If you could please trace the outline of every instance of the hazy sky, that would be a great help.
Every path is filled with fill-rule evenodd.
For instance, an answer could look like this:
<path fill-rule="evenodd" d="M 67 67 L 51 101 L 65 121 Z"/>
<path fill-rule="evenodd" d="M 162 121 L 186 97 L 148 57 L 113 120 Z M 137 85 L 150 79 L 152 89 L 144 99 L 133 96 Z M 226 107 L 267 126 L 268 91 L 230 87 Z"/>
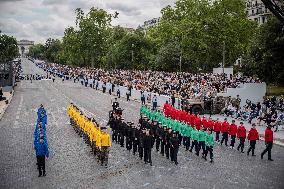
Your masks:
<path fill-rule="evenodd" d="M 173 5 L 176 0 L 0 0 L 0 30 L 4 33 L 16 37 L 18 40 L 23 39 L 33 40 L 37 42 L 44 42 L 48 37 L 59 38 L 63 36 L 64 30 L 67 26 L 74 26 L 75 16 L 74 10 L 77 8 L 82 8 L 85 12 L 94 6 L 105 9 L 112 14 L 116 11 L 120 13 L 119 18 L 113 21 L 112 25 L 120 25 L 124 27 L 131 27 L 135 28 L 139 25 L 142 25 L 144 21 L 160 16 L 160 10 L 168 4 Z"/>

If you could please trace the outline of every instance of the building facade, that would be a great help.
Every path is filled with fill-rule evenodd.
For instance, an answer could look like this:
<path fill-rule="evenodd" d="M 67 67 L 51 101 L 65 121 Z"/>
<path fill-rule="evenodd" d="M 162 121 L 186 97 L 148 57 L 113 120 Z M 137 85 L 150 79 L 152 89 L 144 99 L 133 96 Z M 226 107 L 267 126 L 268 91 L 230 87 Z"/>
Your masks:
<path fill-rule="evenodd" d="M 158 25 L 160 21 L 160 17 L 156 18 L 154 18 L 150 20 L 144 22 L 144 23 L 141 27 L 141 28 L 146 30 L 152 27 L 154 27 Z"/>
<path fill-rule="evenodd" d="M 270 10 L 269 9 L 265 7 L 264 3 L 260 0 L 246 0 L 246 11 L 248 18 L 249 19 L 254 21 L 258 23 L 258 25 L 261 25 L 267 22 L 267 21 L 272 14 Z"/>
<path fill-rule="evenodd" d="M 21 40 L 17 42 L 18 44 L 19 54 L 20 52 L 21 57 L 25 57 L 29 52 L 29 48 L 34 45 L 34 41 L 25 40 Z"/>

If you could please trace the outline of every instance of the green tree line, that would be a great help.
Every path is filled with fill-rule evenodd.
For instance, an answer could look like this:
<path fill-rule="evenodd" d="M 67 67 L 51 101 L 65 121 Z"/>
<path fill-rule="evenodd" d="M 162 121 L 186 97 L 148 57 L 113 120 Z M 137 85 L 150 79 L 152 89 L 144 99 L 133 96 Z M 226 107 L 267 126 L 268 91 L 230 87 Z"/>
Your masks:
<path fill-rule="evenodd" d="M 0 63 L 7 63 L 5 62 L 11 61 L 19 55 L 19 53 L 17 45 L 17 40 L 15 38 L 1 33 L 1 30 L 0 32 Z"/>
<path fill-rule="evenodd" d="M 86 13 L 80 9 L 76 9 L 75 27 L 69 27 L 65 29 L 64 35 L 61 40 L 53 39 L 48 39 L 45 44 L 38 44 L 32 47 L 29 54 L 34 57 L 46 59 L 47 61 L 76 66 L 80 66 L 110 69 L 145 69 L 169 71 L 207 72 L 220 65 L 223 60 L 223 52 L 225 52 L 225 66 L 233 66 L 236 60 L 241 57 L 243 58 L 243 64 L 240 69 L 244 68 L 243 72 L 257 75 L 266 81 L 273 82 L 283 81 L 284 76 L 283 69 L 283 25 L 274 18 L 269 19 L 268 23 L 260 27 L 253 21 L 248 20 L 245 10 L 245 1 L 241 0 L 216 0 L 212 1 L 208 0 L 177 0 L 174 6 L 168 6 L 162 9 L 160 23 L 155 27 L 150 28 L 146 30 L 139 28 L 133 31 L 119 26 L 112 26 L 111 21 L 117 18 L 102 9 L 92 8 Z M 270 76 L 265 73 L 267 69 L 273 69 Z M 261 43 L 264 39 L 268 43 Z M 276 35 L 267 35 L 273 33 Z"/>

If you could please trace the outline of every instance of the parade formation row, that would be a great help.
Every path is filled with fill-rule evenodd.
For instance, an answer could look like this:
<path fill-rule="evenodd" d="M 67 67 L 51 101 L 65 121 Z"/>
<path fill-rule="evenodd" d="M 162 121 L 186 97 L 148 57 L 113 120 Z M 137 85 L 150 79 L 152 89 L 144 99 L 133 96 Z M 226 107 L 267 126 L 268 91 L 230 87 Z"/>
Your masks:
<path fill-rule="evenodd" d="M 107 133 L 107 128 L 105 127 L 99 127 L 94 118 L 88 118 L 77 106 L 72 103 L 71 103 L 68 108 L 67 112 L 70 118 L 70 121 L 71 125 L 74 129 L 85 141 L 91 148 L 95 156 L 97 156 L 97 161 L 101 163 L 102 167 L 103 165 L 107 166 L 108 162 L 108 159 L 109 149 L 111 146 L 111 141 L 109 133 Z"/>
<path fill-rule="evenodd" d="M 44 176 L 46 176 L 45 165 L 45 158 L 48 158 L 49 156 L 48 143 L 46 131 L 47 119 L 47 115 L 43 105 L 41 105 L 37 112 L 37 121 L 36 126 L 34 132 L 34 148 L 36 152 L 37 164 L 37 168 L 39 172 L 39 177 Z"/>
<path fill-rule="evenodd" d="M 140 110 L 141 116 L 137 126 L 132 122 L 125 122 L 120 108 L 114 104 L 110 117 L 109 124 L 112 130 L 112 140 L 128 150 L 133 150 L 133 156 L 138 151 L 140 159 L 144 156 L 144 162 L 152 164 L 151 151 L 155 144 L 156 152 L 160 151 L 161 155 L 171 159 L 176 164 L 178 164 L 177 157 L 180 145 L 182 145 L 192 153 L 193 147 L 198 157 L 202 149 L 202 157 L 207 161 L 207 155 L 210 154 L 210 162 L 213 162 L 213 148 L 216 142 L 228 146 L 228 137 L 231 136 L 231 148 L 235 147 L 236 138 L 240 140 L 237 150 L 243 153 L 246 139 L 250 142 L 250 146 L 247 152 L 248 156 L 252 151 L 252 156 L 255 156 L 255 149 L 256 141 L 259 140 L 259 134 L 254 124 L 247 135 L 246 130 L 242 122 L 238 127 L 233 120 L 230 124 L 225 117 L 223 123 L 218 120 L 215 121 L 210 118 L 208 120 L 204 117 L 202 118 L 198 115 L 190 114 L 184 111 L 178 110 L 167 104 L 165 104 L 162 111 L 153 111 L 144 106 L 142 106 Z M 261 159 L 265 153 L 268 152 L 268 160 L 272 161 L 271 156 L 271 152 L 273 141 L 273 132 L 269 125 L 265 132 L 265 139 L 266 149 L 261 153 Z M 216 136 L 214 140 L 213 132 L 215 132 Z M 219 135 L 222 134 L 222 139 L 220 140 Z"/>

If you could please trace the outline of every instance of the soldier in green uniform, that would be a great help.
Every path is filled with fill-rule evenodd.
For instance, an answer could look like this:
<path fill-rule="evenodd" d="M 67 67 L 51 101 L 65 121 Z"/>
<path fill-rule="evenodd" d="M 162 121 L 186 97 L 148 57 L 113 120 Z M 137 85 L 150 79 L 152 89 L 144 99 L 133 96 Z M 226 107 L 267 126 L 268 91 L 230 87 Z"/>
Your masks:
<path fill-rule="evenodd" d="M 205 143 L 206 147 L 206 152 L 204 158 L 206 161 L 207 159 L 207 155 L 209 151 L 210 153 L 210 162 L 213 163 L 213 153 L 214 141 L 214 137 L 212 133 L 212 130 L 208 130 L 206 137 Z"/>
<path fill-rule="evenodd" d="M 200 131 L 196 130 L 195 126 L 191 132 L 191 139 L 193 140 L 192 143 L 191 147 L 189 151 L 192 152 L 193 147 L 195 147 L 196 156 L 198 151 L 198 146 L 199 132 Z"/>
<path fill-rule="evenodd" d="M 183 133 L 185 142 L 186 151 L 188 151 L 190 146 L 190 142 L 191 136 L 192 127 L 188 125 L 184 124 L 182 125 L 184 125 L 184 129 Z"/>
<path fill-rule="evenodd" d="M 199 131 L 198 140 L 199 141 L 198 144 L 198 149 L 197 156 L 199 156 L 199 153 L 202 147 L 202 156 L 203 158 L 206 150 L 205 147 L 206 130 L 207 129 L 203 129 Z"/>

